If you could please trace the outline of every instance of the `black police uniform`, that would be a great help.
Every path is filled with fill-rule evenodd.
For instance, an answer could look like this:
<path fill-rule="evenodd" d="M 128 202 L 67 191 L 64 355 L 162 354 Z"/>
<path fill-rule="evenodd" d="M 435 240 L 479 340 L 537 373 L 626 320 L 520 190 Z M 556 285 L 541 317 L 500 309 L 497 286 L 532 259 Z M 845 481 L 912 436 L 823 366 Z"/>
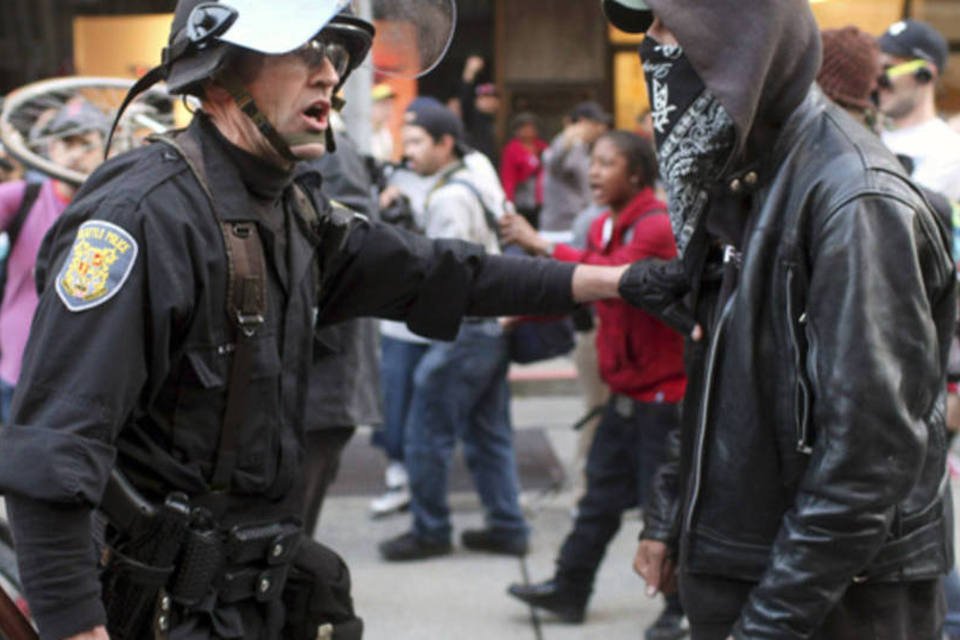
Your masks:
<path fill-rule="evenodd" d="M 169 144 L 157 143 L 106 162 L 88 181 L 45 240 L 37 280 L 43 288 L 14 401 L 12 425 L 0 431 L 0 491 L 6 494 L 19 553 L 22 577 L 42 638 L 60 638 L 105 622 L 91 536 L 91 508 L 99 503 L 114 464 L 147 496 L 156 501 L 175 490 L 193 497 L 207 495 L 225 407 L 233 340 L 225 310 L 228 280 L 224 242 L 210 199 L 186 161 Z M 333 250 L 325 244 L 335 224 L 328 204 L 319 195 L 319 175 L 308 173 L 295 177 L 324 215 L 313 225 L 292 196 L 290 178 L 279 174 L 272 188 L 249 178 L 272 168 L 228 143 L 202 114 L 185 133 L 196 142 L 217 211 L 225 221 L 256 221 L 266 254 L 268 302 L 265 324 L 257 335 L 228 506 L 223 510 L 221 525 L 300 515 L 301 428 L 316 325 L 366 315 L 405 320 L 416 333 L 452 340 L 464 315 L 505 315 L 570 309 L 572 265 L 531 259 L 486 256 L 479 247 L 455 241 L 432 241 L 353 217 L 344 243 Z M 75 287 L 64 292 L 64 281 L 75 278 L 81 239 L 114 261 L 89 301 Z M 242 627 L 258 616 L 245 605 L 208 604 L 211 637 L 269 637 Z"/>

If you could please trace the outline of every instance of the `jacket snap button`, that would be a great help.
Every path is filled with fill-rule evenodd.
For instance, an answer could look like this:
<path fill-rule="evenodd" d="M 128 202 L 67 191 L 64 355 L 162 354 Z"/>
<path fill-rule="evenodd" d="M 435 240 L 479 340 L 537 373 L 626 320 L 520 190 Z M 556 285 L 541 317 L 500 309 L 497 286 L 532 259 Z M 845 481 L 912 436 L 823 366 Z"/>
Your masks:
<path fill-rule="evenodd" d="M 282 556 L 284 552 L 284 548 L 282 544 L 277 544 L 273 546 L 271 553 L 274 558 L 278 558 Z"/>
<path fill-rule="evenodd" d="M 160 603 L 160 607 L 161 611 L 166 612 L 170 610 L 171 601 L 169 596 L 162 596 Z"/>
<path fill-rule="evenodd" d="M 258 585 L 258 588 L 261 593 L 265 593 L 268 592 L 271 586 L 271 582 L 269 578 L 261 578 Z"/>
<path fill-rule="evenodd" d="M 737 193 L 742 189 L 742 184 L 739 179 L 735 179 L 730 182 L 729 188 L 732 193 Z"/>
<path fill-rule="evenodd" d="M 157 624 L 158 628 L 162 631 L 166 631 L 169 625 L 168 619 L 166 615 L 160 615 L 157 620 Z"/>
<path fill-rule="evenodd" d="M 758 180 L 758 176 L 756 172 L 751 171 L 744 176 L 744 181 L 747 185 L 752 186 L 757 184 Z"/>

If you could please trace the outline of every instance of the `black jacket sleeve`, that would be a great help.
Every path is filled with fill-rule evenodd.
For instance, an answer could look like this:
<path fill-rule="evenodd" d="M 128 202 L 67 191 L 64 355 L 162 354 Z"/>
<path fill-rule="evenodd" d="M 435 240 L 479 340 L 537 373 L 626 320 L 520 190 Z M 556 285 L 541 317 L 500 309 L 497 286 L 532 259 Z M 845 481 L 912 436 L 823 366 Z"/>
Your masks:
<path fill-rule="evenodd" d="M 575 265 L 542 259 L 486 255 L 479 245 L 453 240 L 430 240 L 391 226 L 359 220 L 355 224 L 340 257 L 323 280 L 320 309 L 322 322 L 327 323 L 358 316 L 373 316 L 406 321 L 412 331 L 428 337 L 449 340 L 455 338 L 461 319 L 466 316 L 499 316 L 565 312 L 573 309 L 572 276 Z"/>
<path fill-rule="evenodd" d="M 47 280 L 32 327 L 12 408 L 12 423 L 0 430 L 0 491 L 7 496 L 23 585 L 42 639 L 58 639 L 85 631 L 104 620 L 90 524 L 91 511 L 99 502 L 116 457 L 115 438 L 135 408 L 146 381 L 149 367 L 163 360 L 162 344 L 168 343 L 173 301 L 192 298 L 188 279 L 184 277 L 184 238 L 179 229 L 163 224 L 159 215 L 139 214 L 133 202 L 100 202 L 92 222 L 123 230 L 134 242 L 136 253 L 126 277 L 96 304 L 71 311 L 57 292 L 56 280 L 62 278 L 78 233 L 78 225 L 88 217 L 78 209 L 75 216 L 69 209 L 46 237 Z"/>

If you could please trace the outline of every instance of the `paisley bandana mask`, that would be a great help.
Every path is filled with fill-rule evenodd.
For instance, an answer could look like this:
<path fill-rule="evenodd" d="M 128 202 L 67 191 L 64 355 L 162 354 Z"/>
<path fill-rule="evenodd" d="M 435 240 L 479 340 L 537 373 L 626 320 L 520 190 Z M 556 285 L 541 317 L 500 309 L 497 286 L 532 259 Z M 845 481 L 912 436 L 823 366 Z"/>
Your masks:
<path fill-rule="evenodd" d="M 706 87 L 678 45 L 662 45 L 648 35 L 639 48 L 651 103 L 655 139 L 657 145 L 661 175 L 667 192 L 669 214 L 679 253 L 682 258 L 700 224 L 709 205 L 709 186 L 718 177 L 734 148 L 736 133 L 733 120 L 720 103 Z"/>

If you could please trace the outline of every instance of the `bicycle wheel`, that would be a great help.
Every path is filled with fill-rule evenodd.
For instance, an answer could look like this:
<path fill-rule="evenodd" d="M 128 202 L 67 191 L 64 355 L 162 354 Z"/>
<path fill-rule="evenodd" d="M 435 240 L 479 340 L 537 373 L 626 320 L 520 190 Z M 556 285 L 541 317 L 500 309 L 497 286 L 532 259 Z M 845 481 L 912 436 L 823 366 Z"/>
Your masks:
<path fill-rule="evenodd" d="M 81 184 L 87 176 L 52 162 L 43 153 L 49 138 L 39 135 L 45 123 L 67 102 L 77 97 L 81 97 L 102 111 L 112 121 L 124 97 L 134 81 L 129 79 L 117 78 L 74 76 L 44 80 L 23 86 L 6 95 L 0 115 L 0 137 L 7 151 L 21 163 L 59 180 L 75 185 Z M 163 132 L 173 127 L 174 119 L 173 98 L 160 87 L 156 87 L 138 97 L 127 109 L 116 130 L 111 148 L 111 155 L 139 146 L 149 134 Z"/>

